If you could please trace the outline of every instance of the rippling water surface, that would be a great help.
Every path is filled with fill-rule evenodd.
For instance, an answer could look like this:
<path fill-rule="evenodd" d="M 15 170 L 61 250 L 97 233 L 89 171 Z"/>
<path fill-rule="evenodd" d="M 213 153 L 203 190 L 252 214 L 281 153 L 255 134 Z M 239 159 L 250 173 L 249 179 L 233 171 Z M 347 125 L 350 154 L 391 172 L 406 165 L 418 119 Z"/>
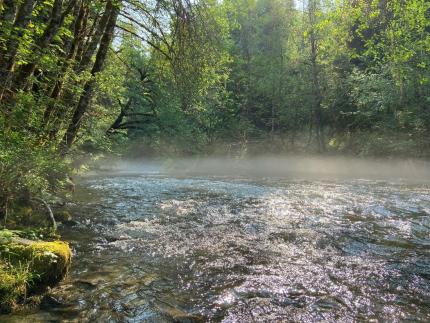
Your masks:
<path fill-rule="evenodd" d="M 194 177 L 182 178 L 158 174 L 138 174 L 84 179 L 78 190 L 80 204 L 73 209 L 78 225 L 63 228 L 63 236 L 72 242 L 75 253 L 73 269 L 68 279 L 52 292 L 57 302 L 47 305 L 45 310 L 27 314 L 26 319 L 51 320 L 133 322 L 178 322 L 211 321 L 215 322 L 338 321 L 430 321 L 430 185 L 394 183 L 364 180 L 332 181 L 308 181 L 267 178 L 260 179 L 215 177 Z M 19 321 L 23 315 L 9 318 Z"/>

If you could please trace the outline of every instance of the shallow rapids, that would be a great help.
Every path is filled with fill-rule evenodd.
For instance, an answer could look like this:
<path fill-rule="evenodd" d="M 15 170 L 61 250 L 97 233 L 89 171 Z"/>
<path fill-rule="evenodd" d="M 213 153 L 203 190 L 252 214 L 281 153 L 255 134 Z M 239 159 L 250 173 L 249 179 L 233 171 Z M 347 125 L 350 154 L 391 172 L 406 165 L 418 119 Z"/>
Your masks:
<path fill-rule="evenodd" d="M 151 173 L 141 173 L 88 178 L 79 183 L 77 203 L 73 211 L 77 225 L 62 227 L 62 235 L 73 244 L 75 252 L 73 268 L 69 278 L 52 291 L 53 299 L 39 311 L 7 317 L 11 321 L 19 321 L 24 317 L 29 320 L 53 320 L 119 322 L 288 322 L 421 321 L 430 321 L 430 185 L 368 180 L 299 180 L 274 178 L 216 177 L 180 177 Z"/>

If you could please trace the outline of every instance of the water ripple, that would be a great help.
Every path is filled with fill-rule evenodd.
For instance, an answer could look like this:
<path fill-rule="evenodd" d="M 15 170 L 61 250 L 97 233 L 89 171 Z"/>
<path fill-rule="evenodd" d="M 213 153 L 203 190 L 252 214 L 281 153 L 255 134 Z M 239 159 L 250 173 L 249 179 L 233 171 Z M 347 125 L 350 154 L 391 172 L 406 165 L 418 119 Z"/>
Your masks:
<path fill-rule="evenodd" d="M 85 201 L 75 212 L 83 226 L 64 230 L 64 236 L 76 237 L 78 229 L 81 233 L 75 244 L 77 254 L 73 271 L 69 279 L 52 293 L 65 301 L 65 307 L 35 313 L 36 317 L 138 322 L 149 321 L 298 322 L 325 321 L 329 322 L 380 321 L 430 321 L 430 187 L 423 185 L 411 185 L 359 180 L 338 182 L 310 181 L 290 181 L 269 178 L 260 180 L 213 178 L 178 178 L 154 175 L 87 179 L 81 190 Z"/>

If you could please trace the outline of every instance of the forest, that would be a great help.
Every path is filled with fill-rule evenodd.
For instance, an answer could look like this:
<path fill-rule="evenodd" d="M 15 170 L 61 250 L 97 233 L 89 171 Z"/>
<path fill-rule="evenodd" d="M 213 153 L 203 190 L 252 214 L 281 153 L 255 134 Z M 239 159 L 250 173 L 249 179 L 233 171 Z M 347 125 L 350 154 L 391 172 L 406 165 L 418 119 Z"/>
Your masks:
<path fill-rule="evenodd" d="M 116 156 L 130 158 L 167 158 L 201 156 L 225 156 L 236 159 L 262 155 L 303 155 L 416 158 L 426 160 L 430 154 L 430 1 L 425 0 L 160 0 L 0 0 L 0 221 L 6 226 L 9 217 L 36 200 L 42 207 L 60 193 L 75 188 L 70 176 L 95 160 Z"/>
<path fill-rule="evenodd" d="M 430 104 L 430 2 L 423 0 L 402 1 L 374 0 L 311 1 L 303 2 L 269 0 L 187 1 L 29 1 L 1 1 L 0 64 L 0 126 L 0 206 L 3 214 L 8 201 L 24 189 L 37 193 L 47 191 L 60 184 L 71 163 L 84 157 L 103 154 L 122 154 L 130 156 L 179 156 L 220 154 L 240 157 L 248 154 L 311 152 L 341 153 L 366 156 L 393 156 L 425 157 L 429 155 Z"/>

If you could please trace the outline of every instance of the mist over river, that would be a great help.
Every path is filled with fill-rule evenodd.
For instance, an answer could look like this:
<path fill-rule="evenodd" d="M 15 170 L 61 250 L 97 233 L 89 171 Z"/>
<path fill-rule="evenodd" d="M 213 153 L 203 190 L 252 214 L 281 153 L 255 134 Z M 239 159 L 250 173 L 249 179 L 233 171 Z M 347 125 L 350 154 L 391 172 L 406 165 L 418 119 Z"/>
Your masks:
<path fill-rule="evenodd" d="M 403 162 L 382 163 L 345 160 L 335 163 L 329 160 L 266 160 L 240 162 L 216 160 L 200 162 L 182 161 L 165 163 L 163 168 L 153 164 L 127 163 L 118 164 L 118 171 L 88 176 L 79 180 L 72 212 L 77 224 L 60 227 L 63 238 L 71 242 L 75 253 L 71 272 L 68 278 L 52 291 L 53 300 L 40 310 L 0 318 L 11 322 L 32 321 L 165 322 L 279 322 L 430 321 L 430 186 L 427 164 Z"/>

